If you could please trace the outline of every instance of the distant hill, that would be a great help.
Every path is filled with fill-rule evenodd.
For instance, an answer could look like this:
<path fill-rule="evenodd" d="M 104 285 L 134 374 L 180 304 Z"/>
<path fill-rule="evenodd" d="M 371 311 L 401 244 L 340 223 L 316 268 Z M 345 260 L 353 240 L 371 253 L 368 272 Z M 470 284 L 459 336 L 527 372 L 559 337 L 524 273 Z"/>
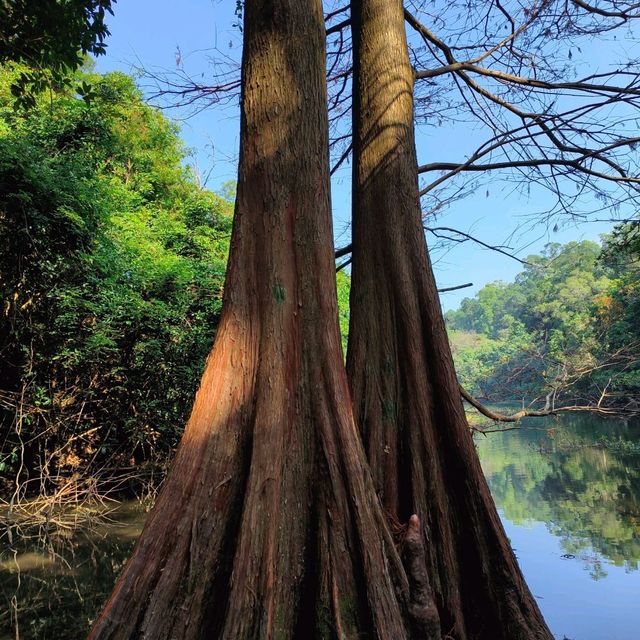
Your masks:
<path fill-rule="evenodd" d="M 447 312 L 446 318 L 459 379 L 471 393 L 496 400 L 547 398 L 556 401 L 602 402 L 617 405 L 637 401 L 640 397 L 640 261 L 637 247 L 629 238 L 635 239 L 637 227 L 627 229 L 620 227 L 600 244 L 590 241 L 548 244 L 541 255 L 528 256 L 525 267 L 512 283 L 496 282 L 486 285 L 472 298 L 465 298 L 458 309 Z"/>

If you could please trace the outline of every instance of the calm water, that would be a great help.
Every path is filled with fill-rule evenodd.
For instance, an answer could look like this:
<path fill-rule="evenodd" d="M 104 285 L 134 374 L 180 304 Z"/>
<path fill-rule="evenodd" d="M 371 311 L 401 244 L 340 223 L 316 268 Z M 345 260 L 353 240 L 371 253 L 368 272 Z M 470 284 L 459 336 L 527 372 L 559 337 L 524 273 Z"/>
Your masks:
<path fill-rule="evenodd" d="M 524 422 L 525 429 L 476 437 L 481 461 L 506 530 L 531 590 L 556 638 L 576 640 L 634 640 L 640 637 L 640 474 L 640 424 L 575 415 L 540 422 L 533 419 Z M 610 442 L 608 449 L 598 445 L 604 438 Z"/>
<path fill-rule="evenodd" d="M 480 456 L 509 537 L 530 586 L 556 638 L 575 640 L 635 640 L 640 633 L 640 426 L 582 415 L 554 420 L 525 422 L 525 430 L 476 437 Z M 107 596 L 140 531 L 147 513 L 138 506 L 126 503 L 104 520 L 87 529 L 45 531 L 30 530 L 31 538 L 14 537 L 10 545 L 5 529 L 0 533 L 0 640 L 71 640 L 84 638 L 87 626 Z M 606 449 L 598 444 L 604 436 L 613 444 Z"/>
<path fill-rule="evenodd" d="M 110 592 L 140 533 L 147 513 L 136 503 L 122 505 L 86 528 L 52 528 L 50 533 L 41 528 L 22 529 L 30 538 L 20 537 L 14 532 L 13 543 L 9 542 L 6 529 L 1 532 L 0 547 L 0 640 L 81 640 L 85 638 L 89 626 Z"/>

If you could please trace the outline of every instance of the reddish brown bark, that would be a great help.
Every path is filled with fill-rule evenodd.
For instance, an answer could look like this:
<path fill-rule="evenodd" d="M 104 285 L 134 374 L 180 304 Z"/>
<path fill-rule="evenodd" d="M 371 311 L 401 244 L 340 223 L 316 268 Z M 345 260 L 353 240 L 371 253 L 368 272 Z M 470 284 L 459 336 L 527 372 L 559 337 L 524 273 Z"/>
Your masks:
<path fill-rule="evenodd" d="M 320 0 L 253 0 L 245 5 L 241 147 L 237 203 L 222 320 L 173 468 L 134 552 L 89 637 L 93 640 L 166 639 L 373 638 L 401 640 L 411 636 L 423 594 L 418 589 L 413 597 L 376 494 L 353 418 L 338 332 L 329 196 L 326 96 L 324 73 L 324 24 Z"/>
<path fill-rule="evenodd" d="M 361 429 L 376 488 L 388 513 L 401 523 L 418 513 L 427 563 L 420 588 L 434 594 L 442 638 L 507 640 L 550 639 L 551 635 L 521 575 L 484 479 L 464 414 L 422 226 L 417 177 L 413 117 L 413 75 L 408 58 L 401 0 L 352 0 L 352 22 L 354 34 L 354 186 L 351 318 L 347 366 L 356 419 Z"/>

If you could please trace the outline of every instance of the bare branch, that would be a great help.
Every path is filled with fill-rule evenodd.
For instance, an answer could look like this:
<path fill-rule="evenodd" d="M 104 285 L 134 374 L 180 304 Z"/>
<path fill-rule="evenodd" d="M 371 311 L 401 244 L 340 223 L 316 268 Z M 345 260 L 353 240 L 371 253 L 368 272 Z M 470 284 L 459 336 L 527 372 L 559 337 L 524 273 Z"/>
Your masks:
<path fill-rule="evenodd" d="M 512 414 L 504 414 L 493 411 L 481 403 L 470 394 L 460 385 L 460 391 L 462 398 L 466 401 L 483 415 L 497 422 L 513 423 L 517 422 L 526 417 L 547 417 L 561 413 L 576 412 L 586 412 L 595 413 L 605 416 L 611 416 L 624 414 L 629 415 L 634 415 L 639 412 L 632 409 L 604 407 L 600 405 L 570 405 L 558 407 L 552 409 L 536 410 L 523 409 Z M 475 429 L 481 432 L 481 429 Z"/>
<path fill-rule="evenodd" d="M 326 36 L 339 32 L 346 28 L 350 26 L 351 22 L 350 18 L 348 18 L 339 23 L 336 24 L 326 29 Z"/>
<path fill-rule="evenodd" d="M 470 240 L 488 249 L 495 251 L 515 260 L 523 265 L 532 266 L 530 263 L 505 250 L 505 248 L 498 245 L 491 245 L 482 241 L 467 233 L 450 227 L 431 227 L 425 226 L 424 229 L 430 232 L 437 237 L 443 237 L 437 233 L 443 231 L 453 233 L 464 238 L 465 239 Z"/>
<path fill-rule="evenodd" d="M 459 285 L 438 289 L 438 293 L 443 293 L 461 289 L 466 288 L 473 286 L 473 283 L 467 283 Z"/>
<path fill-rule="evenodd" d="M 626 11 L 608 11 L 594 6 L 587 3 L 582 0 L 571 0 L 573 4 L 578 6 L 590 13 L 596 14 L 605 17 L 611 17 L 620 18 L 626 21 L 630 19 L 640 18 L 640 3 L 631 5 Z"/>

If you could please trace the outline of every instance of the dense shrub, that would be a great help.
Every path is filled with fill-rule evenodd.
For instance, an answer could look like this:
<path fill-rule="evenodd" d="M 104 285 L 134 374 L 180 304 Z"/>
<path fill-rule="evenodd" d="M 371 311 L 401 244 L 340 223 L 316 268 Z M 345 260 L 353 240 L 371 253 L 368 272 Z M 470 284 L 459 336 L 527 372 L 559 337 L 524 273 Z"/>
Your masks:
<path fill-rule="evenodd" d="M 26 113 L 14 112 L 10 86 L 20 68 L 0 71 L 0 469 L 7 479 L 21 472 L 17 480 L 68 477 L 74 473 L 164 458 L 179 439 L 218 319 L 231 223 L 231 203 L 200 188 L 185 162 L 187 156 L 174 127 L 161 113 L 146 105 L 131 79 L 119 73 L 85 76 L 93 87 L 90 101 L 64 91 L 40 96 L 35 107 Z"/>

